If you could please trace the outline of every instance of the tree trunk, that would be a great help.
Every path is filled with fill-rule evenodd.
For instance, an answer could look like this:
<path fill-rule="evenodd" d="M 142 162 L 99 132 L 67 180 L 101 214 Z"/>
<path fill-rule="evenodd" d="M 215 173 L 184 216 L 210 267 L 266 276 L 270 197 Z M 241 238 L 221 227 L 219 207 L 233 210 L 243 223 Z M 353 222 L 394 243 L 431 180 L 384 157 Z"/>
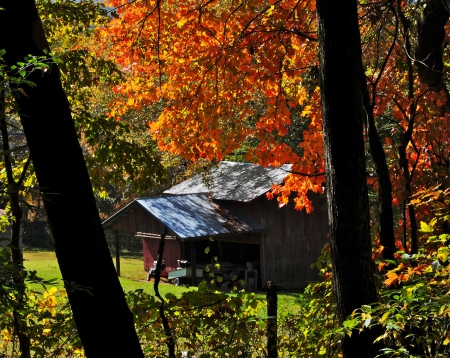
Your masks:
<path fill-rule="evenodd" d="M 375 303 L 377 299 L 374 275 L 374 265 L 371 258 L 371 245 L 369 223 L 369 216 L 363 134 L 363 116 L 361 92 L 361 52 L 360 37 L 357 18 L 357 0 L 336 1 L 332 0 L 318 0 L 317 4 L 322 112 L 325 159 L 326 181 L 332 255 L 334 292 L 336 297 L 338 318 L 341 323 L 355 310 L 366 304 Z M 351 337 L 345 336 L 342 343 L 344 357 L 375 357 L 380 348 L 372 343 L 380 333 L 373 328 L 360 333 L 354 331 Z"/>
<path fill-rule="evenodd" d="M 409 205 L 411 195 L 413 194 L 411 185 L 414 172 L 414 169 L 410 171 L 407 155 L 407 151 L 408 145 L 412 142 L 414 126 L 416 119 L 416 104 L 414 90 L 414 79 L 413 62 L 410 56 L 411 50 L 411 44 L 409 36 L 409 31 L 410 23 L 401 9 L 401 2 L 397 3 L 398 14 L 402 24 L 405 43 L 404 47 L 406 52 L 406 59 L 408 80 L 407 85 L 408 85 L 409 113 L 407 119 L 407 127 L 401 137 L 400 144 L 398 147 L 399 155 L 399 165 L 402 169 L 405 182 L 404 186 L 407 197 L 405 203 L 408 208 L 411 234 L 410 242 L 411 244 L 410 253 L 415 254 L 418 252 L 418 245 L 417 224 L 415 216 L 415 209 L 413 205 Z M 420 154 L 413 145 L 418 155 Z"/>
<path fill-rule="evenodd" d="M 43 197 L 57 257 L 79 334 L 85 349 L 87 357 L 144 357 L 134 327 L 132 315 L 128 308 L 110 255 L 97 209 L 88 174 L 71 115 L 69 104 L 61 86 L 57 65 L 51 65 L 48 71 L 35 71 L 26 78 L 35 83 L 37 87 L 21 86 L 26 94 L 16 98 L 25 135 L 28 143 L 36 174 Z M 0 48 L 6 49 L 5 61 L 10 66 L 24 59 L 27 54 L 43 55 L 47 45 L 35 4 L 33 0 L 0 0 L 0 30 L 3 35 L 0 39 Z"/>
<path fill-rule="evenodd" d="M 425 7 L 421 18 L 419 22 L 418 31 L 418 45 L 416 53 L 416 59 L 415 63 L 417 64 L 419 77 L 421 82 L 428 85 L 431 89 L 437 92 L 444 90 L 448 96 L 448 91 L 443 80 L 443 71 L 444 67 L 443 56 L 443 44 L 445 37 L 445 27 L 450 15 L 449 10 L 446 6 L 445 1 L 441 0 L 428 0 Z M 448 103 L 447 111 L 450 107 Z"/>
<path fill-rule="evenodd" d="M 267 324 L 266 328 L 267 346 L 267 358 L 278 358 L 277 335 L 277 287 L 272 281 L 268 281 L 267 284 L 266 298 L 267 304 Z"/>
<path fill-rule="evenodd" d="M 2 137 L 2 147 L 4 154 L 4 165 L 7 176 L 7 183 L 9 199 L 11 207 L 11 214 L 14 219 L 11 224 L 11 236 L 10 241 L 11 255 L 11 259 L 13 266 L 12 278 L 17 291 L 17 295 L 13 312 L 14 328 L 17 333 L 22 358 L 27 358 L 31 357 L 31 353 L 30 349 L 31 345 L 26 319 L 21 312 L 27 299 L 23 265 L 23 256 L 20 243 L 21 229 L 21 224 L 23 213 L 19 200 L 19 190 L 29 165 L 29 160 L 26 162 L 20 180 L 16 182 L 13 175 L 13 166 L 10 155 L 9 134 L 8 134 L 6 118 L 5 104 L 5 92 L 3 88 L 0 88 L 0 104 L 1 108 L 0 117 L 0 130 Z"/>
<path fill-rule="evenodd" d="M 168 350 L 168 354 L 167 354 L 169 358 L 175 358 L 175 340 L 168 320 L 165 313 L 165 300 L 161 295 L 159 291 L 160 276 L 162 267 L 165 243 L 165 238 L 167 233 L 167 229 L 165 228 L 160 240 L 158 249 L 157 262 L 155 270 L 155 280 L 154 284 L 155 296 L 159 298 L 160 302 L 159 310 L 160 314 L 160 317 L 162 321 L 166 338 L 166 343 Z"/>
<path fill-rule="evenodd" d="M 367 121 L 367 127 L 370 152 L 374 163 L 378 181 L 378 230 L 380 239 L 380 243 L 383 247 L 382 254 L 384 260 L 393 260 L 395 251 L 395 240 L 392 201 L 392 187 L 387 163 L 383 146 L 377 132 L 373 110 L 373 106 L 371 103 L 366 80 L 363 74 L 361 88 L 364 108 L 366 113 Z"/>

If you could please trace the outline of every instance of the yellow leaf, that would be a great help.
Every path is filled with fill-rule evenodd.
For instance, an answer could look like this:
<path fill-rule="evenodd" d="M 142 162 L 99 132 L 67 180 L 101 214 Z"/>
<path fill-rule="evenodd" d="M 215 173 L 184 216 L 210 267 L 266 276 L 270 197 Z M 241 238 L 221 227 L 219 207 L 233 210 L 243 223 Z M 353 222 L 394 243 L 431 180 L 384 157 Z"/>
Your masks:
<path fill-rule="evenodd" d="M 27 192 L 25 196 L 25 202 L 29 205 L 33 204 L 32 203 L 32 194 L 29 192 Z"/>
<path fill-rule="evenodd" d="M 448 334 L 445 340 L 444 339 L 443 345 L 448 345 L 450 342 L 450 337 Z"/>
<path fill-rule="evenodd" d="M 386 314 L 385 312 L 380 320 L 380 322 L 384 322 L 388 317 L 390 313 L 388 312 L 386 312 Z"/>
<path fill-rule="evenodd" d="M 187 18 L 182 18 L 182 19 L 178 21 L 177 25 L 179 28 L 183 27 L 186 22 L 187 22 Z"/>
<path fill-rule="evenodd" d="M 433 233 L 434 229 L 433 226 L 429 225 L 426 223 L 422 221 L 421 220 L 420 225 L 421 227 L 419 231 L 425 233 Z"/>

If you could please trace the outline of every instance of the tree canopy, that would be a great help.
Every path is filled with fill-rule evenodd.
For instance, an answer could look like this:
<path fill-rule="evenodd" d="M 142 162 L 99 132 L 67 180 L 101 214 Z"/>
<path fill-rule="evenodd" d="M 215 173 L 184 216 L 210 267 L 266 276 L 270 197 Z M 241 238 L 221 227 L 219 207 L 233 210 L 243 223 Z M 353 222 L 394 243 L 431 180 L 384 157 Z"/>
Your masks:
<path fill-rule="evenodd" d="M 316 13 L 314 1 L 305 0 L 257 1 L 136 1 L 131 3 L 117 0 L 108 2 L 109 6 L 117 7 L 117 16 L 98 33 L 103 48 L 107 47 L 111 57 L 126 73 L 125 80 L 115 86 L 114 91 L 123 95 L 123 99 L 111 105 L 109 116 L 120 122 L 128 109 L 139 109 L 164 100 L 164 109 L 159 115 L 148 118 L 149 129 L 161 150 L 177 154 L 188 160 L 220 160 L 240 147 L 245 141 L 252 140 L 253 144 L 247 151 L 245 159 L 264 165 L 294 164 L 293 171 L 282 186 L 274 188 L 281 206 L 287 202 L 292 191 L 299 193 L 295 200 L 297 209 L 313 210 L 306 194 L 310 191 L 321 192 L 324 181 L 324 164 L 318 70 Z M 444 76 L 440 76 L 439 88 L 424 80 L 423 68 L 430 68 L 431 56 L 419 54 L 427 52 L 434 34 L 444 32 L 446 22 L 442 21 L 432 30 L 423 31 L 430 21 L 430 7 L 442 6 L 440 1 L 371 1 L 361 1 L 358 8 L 361 37 L 363 72 L 367 89 L 366 113 L 370 113 L 376 134 L 381 143 L 392 189 L 392 205 L 398 206 L 408 203 L 408 197 L 431 183 L 448 185 L 448 116 L 445 109 L 447 98 Z M 368 182 L 374 190 L 378 190 L 381 182 L 369 160 Z M 446 55 L 444 37 L 440 36 L 444 51 L 432 55 L 442 63 Z M 292 133 L 300 134 L 292 141 Z M 417 215 L 407 210 L 407 215 Z"/>

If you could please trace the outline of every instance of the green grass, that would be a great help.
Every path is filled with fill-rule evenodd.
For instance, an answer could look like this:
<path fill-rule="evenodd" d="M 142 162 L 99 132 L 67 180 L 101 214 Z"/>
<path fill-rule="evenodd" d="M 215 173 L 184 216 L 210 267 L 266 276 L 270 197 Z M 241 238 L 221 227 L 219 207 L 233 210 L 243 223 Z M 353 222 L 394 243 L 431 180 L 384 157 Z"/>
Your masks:
<path fill-rule="evenodd" d="M 126 292 L 142 289 L 149 294 L 154 294 L 154 287 L 153 282 L 146 281 L 147 272 L 144 271 L 143 260 L 141 256 L 125 256 L 120 259 L 121 271 L 121 276 L 119 279 L 123 289 Z M 37 276 L 45 280 L 56 279 L 58 280 L 48 288 L 53 286 L 62 287 L 61 275 L 55 254 L 53 251 L 24 250 L 25 266 L 27 270 L 37 270 Z M 302 296 L 300 291 L 280 291 L 278 295 L 278 310 L 279 314 L 287 314 L 297 312 L 299 307 L 302 303 Z M 161 283 L 159 287 L 160 292 L 163 297 L 169 292 L 179 297 L 184 292 L 192 288 L 188 288 L 181 286 L 176 286 L 166 283 Z M 42 286 L 38 284 L 30 284 L 31 289 L 38 292 L 43 292 Z M 257 293 L 257 298 L 263 302 L 266 300 L 265 293 L 261 291 Z"/>
<path fill-rule="evenodd" d="M 37 276 L 45 280 L 56 279 L 55 283 L 50 286 L 63 287 L 61 273 L 57 262 L 55 253 L 51 251 L 24 250 L 24 265 L 27 270 L 31 271 L 36 270 Z M 122 257 L 120 261 L 121 271 L 121 276 L 119 279 L 123 289 L 125 292 L 132 291 L 139 289 L 143 289 L 146 293 L 154 294 L 153 283 L 146 281 L 147 274 L 144 270 L 142 257 L 130 256 L 126 257 Z M 159 287 L 160 292 L 163 296 L 169 292 L 178 296 L 183 292 L 188 290 L 187 288 L 165 283 L 161 283 Z M 43 290 L 41 285 L 33 283 L 29 285 L 31 289 L 39 292 Z"/>

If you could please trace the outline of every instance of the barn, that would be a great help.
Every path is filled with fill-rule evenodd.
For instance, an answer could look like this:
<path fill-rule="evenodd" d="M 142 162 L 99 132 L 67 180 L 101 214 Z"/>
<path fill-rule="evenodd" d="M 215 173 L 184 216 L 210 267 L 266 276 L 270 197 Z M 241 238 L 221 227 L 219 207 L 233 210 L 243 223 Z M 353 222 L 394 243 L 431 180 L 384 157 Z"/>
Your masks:
<path fill-rule="evenodd" d="M 156 259 L 161 234 L 165 234 L 164 258 L 167 272 L 179 269 L 181 259 L 191 262 L 194 273 L 199 268 L 211 267 L 217 260 L 220 264 L 220 269 L 215 273 L 224 277 L 232 273 L 241 272 L 244 280 L 258 287 L 265 287 L 267 281 L 272 281 L 282 288 L 304 288 L 308 282 L 318 280 L 317 271 L 311 269 L 310 265 L 315 262 L 322 248 L 328 240 L 328 225 L 325 195 L 310 194 L 315 210 L 310 214 L 295 210 L 292 202 L 280 209 L 276 200 L 268 200 L 266 194 L 274 184 L 281 184 L 289 171 L 289 166 L 276 167 L 263 167 L 248 163 L 223 162 L 211 172 L 211 180 L 205 185 L 204 179 L 199 175 L 181 183 L 164 192 L 162 196 L 136 199 L 103 222 L 104 229 L 131 232 L 143 240 L 144 269 L 148 270 Z"/>

